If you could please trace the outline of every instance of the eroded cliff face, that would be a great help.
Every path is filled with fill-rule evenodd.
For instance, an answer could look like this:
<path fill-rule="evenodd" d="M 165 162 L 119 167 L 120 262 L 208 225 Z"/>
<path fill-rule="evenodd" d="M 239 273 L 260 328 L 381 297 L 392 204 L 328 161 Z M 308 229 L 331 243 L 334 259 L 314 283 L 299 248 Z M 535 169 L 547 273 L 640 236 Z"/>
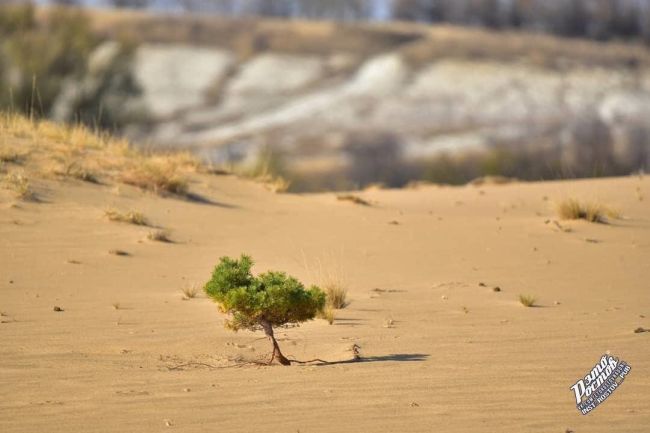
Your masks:
<path fill-rule="evenodd" d="M 440 154 L 487 150 L 497 145 L 560 147 L 563 161 L 580 162 L 582 145 L 589 147 L 590 134 L 607 135 L 608 145 L 589 151 L 609 154 L 627 163 L 644 152 L 639 135 L 648 134 L 646 119 L 650 119 L 650 75 L 645 68 L 576 65 L 560 68 L 520 61 L 442 57 L 414 64 L 398 49 L 365 57 L 342 53 L 325 55 L 273 52 L 262 52 L 240 62 L 232 51 L 173 45 L 145 44 L 139 48 L 134 67 L 149 111 L 154 117 L 154 126 L 146 134 L 146 138 L 161 145 L 196 149 L 217 162 L 238 163 L 255 159 L 260 149 L 275 148 L 304 165 L 307 159 L 315 163 L 327 159 L 335 165 L 344 165 L 350 160 L 346 147 L 355 134 L 391 135 L 403 160 L 418 160 Z"/>

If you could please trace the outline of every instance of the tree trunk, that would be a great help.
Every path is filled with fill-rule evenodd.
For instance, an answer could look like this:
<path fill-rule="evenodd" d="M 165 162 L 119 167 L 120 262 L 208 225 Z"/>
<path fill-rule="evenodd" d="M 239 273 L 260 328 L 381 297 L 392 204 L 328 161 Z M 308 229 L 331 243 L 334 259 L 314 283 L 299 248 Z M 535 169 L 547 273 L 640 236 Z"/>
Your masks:
<path fill-rule="evenodd" d="M 272 326 L 269 322 L 263 319 L 259 321 L 264 330 L 266 335 L 271 341 L 273 345 L 273 351 L 271 359 L 269 362 L 270 365 L 276 357 L 280 363 L 285 366 L 290 366 L 292 362 L 283 355 L 275 338 Z"/>

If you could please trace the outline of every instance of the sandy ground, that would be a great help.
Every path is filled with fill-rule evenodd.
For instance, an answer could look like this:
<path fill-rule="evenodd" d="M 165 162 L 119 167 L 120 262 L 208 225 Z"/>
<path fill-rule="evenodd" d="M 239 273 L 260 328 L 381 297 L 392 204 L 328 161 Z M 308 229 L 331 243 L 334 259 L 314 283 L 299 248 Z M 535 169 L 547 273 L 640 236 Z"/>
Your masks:
<path fill-rule="evenodd" d="M 647 432 L 650 425 L 650 333 L 633 333 L 636 327 L 650 328 L 650 178 L 635 177 L 581 181 L 367 191 L 361 195 L 374 204 L 368 207 L 337 201 L 333 194 L 296 196 L 270 194 L 261 185 L 228 176 L 194 176 L 192 189 L 213 201 L 212 205 L 155 196 L 130 187 L 93 185 L 75 181 L 40 180 L 34 184 L 42 199 L 39 203 L 20 202 L 14 206 L 0 190 L 0 430 L 4 432 L 331 432 L 598 432 Z M 333 326 L 321 319 L 278 333 L 285 355 L 301 359 L 350 360 L 350 345 L 359 344 L 365 362 L 283 367 L 233 366 L 233 358 L 253 359 L 269 354 L 270 345 L 259 333 L 227 331 L 215 305 L 203 295 L 183 301 L 181 287 L 205 283 L 220 256 L 246 252 L 258 260 L 254 270 L 283 269 L 309 283 L 317 283 L 327 273 L 346 281 L 351 305 L 339 311 Z M 578 413 L 570 386 L 589 371 L 607 350 L 633 367 L 625 383 L 588 417 Z M 624 217 L 608 225 L 573 222 L 554 224 L 553 202 L 569 196 L 599 200 L 619 209 Z M 171 230 L 172 244 L 146 240 L 150 228 L 108 221 L 103 215 L 106 208 L 142 211 L 155 225 Z M 526 308 L 518 303 L 520 293 L 537 296 L 539 308 Z M 110 255 L 112 249 L 126 250 L 130 256 Z"/>

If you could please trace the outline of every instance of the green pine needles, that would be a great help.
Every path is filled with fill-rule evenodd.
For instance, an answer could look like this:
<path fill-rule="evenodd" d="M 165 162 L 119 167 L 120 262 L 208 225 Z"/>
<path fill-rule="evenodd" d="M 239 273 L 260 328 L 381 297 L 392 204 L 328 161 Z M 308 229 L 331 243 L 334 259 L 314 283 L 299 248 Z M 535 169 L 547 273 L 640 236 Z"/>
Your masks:
<path fill-rule="evenodd" d="M 263 330 L 273 344 L 273 353 L 269 364 L 276 358 L 283 365 L 290 365 L 291 361 L 282 354 L 273 333 L 273 328 L 302 322 L 313 319 L 325 306 L 326 294 L 319 288 L 313 285 L 307 290 L 299 281 L 283 272 L 270 271 L 254 277 L 250 271 L 254 261 L 248 256 L 242 254 L 239 260 L 223 256 L 213 272 L 211 280 L 207 282 L 204 288 L 207 295 L 218 303 L 223 312 L 230 314 L 230 319 L 225 323 L 228 328 L 236 331 L 240 329 Z"/>

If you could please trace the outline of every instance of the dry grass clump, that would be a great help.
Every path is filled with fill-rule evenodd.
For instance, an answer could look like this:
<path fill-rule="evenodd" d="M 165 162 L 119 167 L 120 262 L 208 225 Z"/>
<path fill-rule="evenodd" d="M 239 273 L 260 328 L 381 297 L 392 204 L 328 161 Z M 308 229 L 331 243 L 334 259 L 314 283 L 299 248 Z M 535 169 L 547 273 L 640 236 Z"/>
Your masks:
<path fill-rule="evenodd" d="M 348 201 L 358 205 L 369 206 L 371 206 L 371 203 L 365 200 L 358 196 L 351 194 L 342 194 L 344 195 L 339 195 L 337 196 L 337 200 L 342 201 Z"/>
<path fill-rule="evenodd" d="M 327 305 L 334 309 L 341 309 L 347 307 L 347 290 L 342 285 L 332 282 L 328 282 L 330 283 L 325 284 L 323 288 L 326 294 L 327 300 Z"/>
<path fill-rule="evenodd" d="M 199 287 L 195 284 L 191 284 L 193 285 L 184 286 L 181 290 L 183 294 L 183 300 L 187 300 L 195 298 L 198 295 L 199 291 Z"/>
<path fill-rule="evenodd" d="M 199 160 L 187 152 L 163 154 L 153 154 L 133 148 L 126 140 L 115 138 L 107 134 L 95 132 L 83 126 L 62 125 L 42 120 L 31 120 L 18 114 L 0 113 L 0 142 L 19 145 L 29 156 L 29 164 L 24 166 L 30 175 L 45 177 L 47 172 L 52 173 L 52 166 L 56 167 L 54 174 L 90 182 L 98 182 L 99 173 L 104 182 L 116 181 L 163 195 L 189 196 L 187 174 L 200 171 L 202 166 Z M 21 155 L 9 150 L 3 152 L 0 148 L 4 159 L 14 162 L 21 160 Z"/>
<path fill-rule="evenodd" d="M 329 305 L 326 305 L 323 309 L 323 310 L 318 313 L 317 317 L 325 320 L 331 325 L 334 323 L 335 319 L 335 312 L 333 307 Z"/>
<path fill-rule="evenodd" d="M 617 218 L 621 215 L 615 210 L 602 204 L 594 202 L 581 202 L 573 198 L 569 198 L 558 203 L 556 209 L 559 217 L 563 219 L 575 220 L 579 219 L 583 219 L 589 222 L 602 223 L 607 223 L 609 218 Z"/>
<path fill-rule="evenodd" d="M 236 169 L 234 173 L 243 177 L 250 178 L 260 183 L 264 184 L 266 188 L 275 193 L 280 193 L 287 192 L 291 186 L 291 181 L 286 178 L 287 169 L 283 154 L 269 147 L 265 147 L 258 155 L 254 163 L 251 167 Z"/>
<path fill-rule="evenodd" d="M 168 243 L 172 243 L 172 240 L 170 239 L 170 235 L 169 231 L 165 230 L 154 230 L 156 231 L 149 232 L 147 236 L 147 239 L 154 241 Z"/>
<path fill-rule="evenodd" d="M 291 181 L 281 176 L 276 176 L 268 178 L 263 178 L 259 179 L 271 192 L 276 193 L 283 193 L 288 191 L 291 185 Z"/>
<path fill-rule="evenodd" d="M 118 249 L 112 249 L 108 251 L 109 254 L 119 256 L 125 257 L 130 256 L 130 253 L 126 251 Z"/>
<path fill-rule="evenodd" d="M 18 199 L 26 201 L 35 200 L 36 198 L 35 194 L 31 188 L 29 180 L 25 176 L 21 174 L 12 173 L 5 176 L 2 183 L 5 188 L 13 192 L 14 196 Z"/>
<path fill-rule="evenodd" d="M 99 183 L 97 175 L 92 171 L 84 167 L 78 162 L 74 161 L 65 165 L 62 170 L 55 170 L 54 173 L 58 175 L 79 180 L 86 182 L 93 183 Z"/>
<path fill-rule="evenodd" d="M 105 211 L 105 217 L 111 221 L 128 223 L 136 225 L 144 226 L 148 226 L 149 222 L 145 216 L 142 213 L 134 211 L 129 211 L 125 213 L 122 213 L 114 209 L 109 209 Z"/>
<path fill-rule="evenodd" d="M 532 307 L 536 306 L 536 298 L 532 296 L 528 295 L 519 295 L 519 300 L 522 305 L 526 307 Z"/>
<path fill-rule="evenodd" d="M 173 161 L 162 159 L 153 159 L 133 167 L 120 175 L 120 180 L 124 183 L 135 186 L 144 190 L 151 191 L 158 194 L 172 194 L 182 196 L 188 194 L 188 180 L 180 174 L 178 165 Z"/>
<path fill-rule="evenodd" d="M 204 170 L 203 166 L 203 162 L 193 154 L 187 151 L 180 151 L 176 153 L 169 153 L 155 157 L 159 159 L 164 159 L 168 163 L 173 164 L 180 168 L 193 170 L 199 172 Z"/>
<path fill-rule="evenodd" d="M 257 169 L 247 170 L 239 171 L 238 174 L 244 177 L 251 178 L 265 186 L 269 190 L 274 193 L 283 193 L 288 191 L 291 186 L 291 181 L 279 174 L 275 174 L 272 172 L 265 169 L 261 170 Z"/>
<path fill-rule="evenodd" d="M 331 323 L 334 319 L 334 310 L 345 308 L 349 303 L 347 295 L 348 293 L 346 279 L 339 260 L 334 257 L 329 258 L 325 257 L 323 259 L 319 258 L 315 261 L 315 266 L 310 264 L 303 252 L 303 264 L 306 269 L 318 283 L 318 286 L 326 293 L 326 305 L 319 317 L 327 320 Z"/>
<path fill-rule="evenodd" d="M 0 163 L 13 164 L 20 164 L 25 157 L 25 155 L 17 152 L 17 151 L 10 149 L 0 149 Z"/>

